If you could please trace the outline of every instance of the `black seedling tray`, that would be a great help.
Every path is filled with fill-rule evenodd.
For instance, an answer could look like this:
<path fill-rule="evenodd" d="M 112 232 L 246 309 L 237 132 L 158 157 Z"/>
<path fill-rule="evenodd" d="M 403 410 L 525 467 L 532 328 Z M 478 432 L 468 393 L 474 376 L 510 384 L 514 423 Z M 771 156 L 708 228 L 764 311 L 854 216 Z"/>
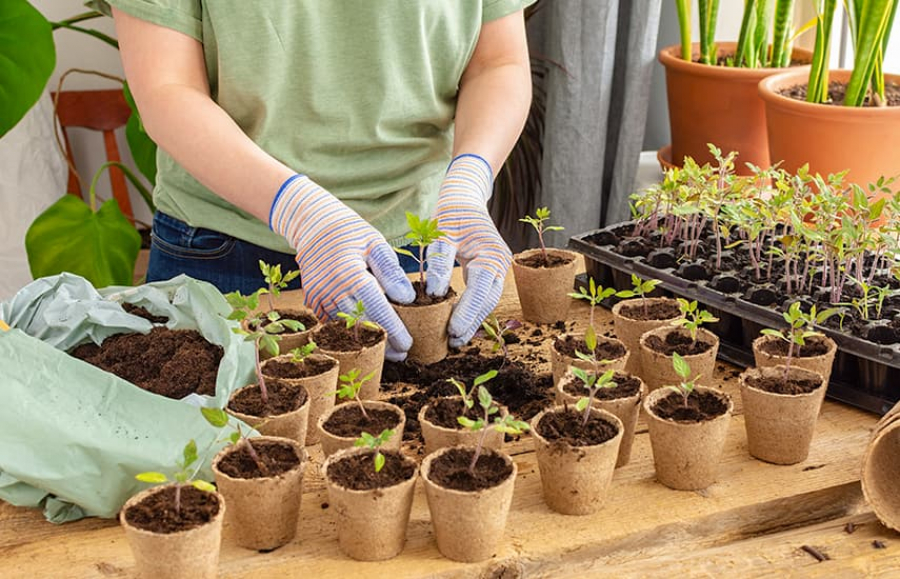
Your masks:
<path fill-rule="evenodd" d="M 618 290 L 631 288 L 631 273 L 646 280 L 655 279 L 661 282 L 658 287 L 678 296 L 697 301 L 719 318 L 719 322 L 708 328 L 720 337 L 719 358 L 742 367 L 752 366 L 754 362 L 751 345 L 761 328 L 782 328 L 786 325 L 780 312 L 772 307 L 759 306 L 743 299 L 741 294 L 726 294 L 712 288 L 704 281 L 689 281 L 675 275 L 673 268 L 661 269 L 651 266 L 641 257 L 625 257 L 611 250 L 612 246 L 597 245 L 586 239 L 600 233 L 620 228 L 627 224 L 622 223 L 570 237 L 568 247 L 586 256 L 586 274 L 605 287 L 614 287 Z M 835 340 L 839 347 L 827 393 L 828 397 L 868 411 L 884 414 L 900 400 L 900 345 L 882 345 L 825 327 L 819 326 L 818 330 Z"/>

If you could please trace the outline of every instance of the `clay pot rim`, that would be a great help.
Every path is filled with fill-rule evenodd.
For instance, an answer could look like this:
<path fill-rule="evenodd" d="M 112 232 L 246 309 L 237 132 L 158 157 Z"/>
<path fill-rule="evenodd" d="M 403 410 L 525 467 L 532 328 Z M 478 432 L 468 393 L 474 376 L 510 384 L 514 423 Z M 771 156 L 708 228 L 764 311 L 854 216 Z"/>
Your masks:
<path fill-rule="evenodd" d="M 363 400 L 363 404 L 368 410 L 370 406 L 375 408 L 388 409 L 399 415 L 400 419 L 393 430 L 401 430 L 405 427 L 406 419 L 404 410 L 395 404 L 377 400 Z M 356 405 L 358 402 L 353 401 L 337 404 L 330 410 L 320 416 L 317 422 L 317 428 L 335 439 L 345 441 L 354 441 L 359 437 L 346 437 L 337 435 L 326 429 L 324 425 L 328 418 L 338 410 L 347 405 Z"/>
<path fill-rule="evenodd" d="M 658 54 L 658 60 L 664 67 L 693 75 L 737 82 L 755 83 L 761 79 L 776 72 L 800 70 L 808 76 L 810 64 L 813 56 L 811 51 L 797 47 L 792 48 L 792 58 L 801 58 L 809 62 L 795 66 L 772 68 L 744 68 L 702 64 L 691 61 L 686 61 L 681 58 L 681 44 L 674 44 L 660 50 Z M 737 48 L 737 42 L 716 42 L 717 56 L 723 53 L 735 52 Z M 699 55 L 699 42 L 694 42 L 692 46 L 692 58 L 695 53 Z"/>
<path fill-rule="evenodd" d="M 464 431 L 464 429 L 460 424 L 460 427 L 452 429 L 438 425 L 425 418 L 425 414 L 431 405 L 431 401 L 429 403 L 421 407 L 417 417 L 420 423 L 425 422 L 436 430 L 448 433 L 458 433 Z M 495 405 L 499 407 L 499 415 L 502 417 L 507 416 L 509 412 L 507 406 L 495 401 Z M 451 396 L 443 396 L 438 398 L 445 399 L 461 400 L 463 396 L 457 395 L 453 395 Z"/>
<path fill-rule="evenodd" d="M 540 248 L 535 248 L 527 249 L 513 255 L 512 263 L 521 268 L 532 270 L 551 269 L 556 270 L 577 265 L 577 260 L 581 254 L 566 249 L 547 247 L 546 249 L 548 254 L 566 258 L 571 258 L 571 261 L 555 268 L 537 268 L 521 264 L 518 260 L 532 256 L 541 252 Z"/>
<path fill-rule="evenodd" d="M 641 322 L 668 322 L 680 318 L 680 314 L 670 318 L 660 319 L 649 319 L 645 320 L 632 318 L 621 313 L 621 310 L 627 305 L 638 305 L 643 298 L 637 297 L 630 298 L 620 301 L 613 305 L 611 311 L 613 315 L 628 321 Z M 658 303 L 669 302 L 677 305 L 677 301 L 675 298 L 663 297 L 646 298 L 647 303 Z"/>
<path fill-rule="evenodd" d="M 240 412 L 229 408 L 230 401 L 240 392 L 250 388 L 258 388 L 258 384 L 254 383 L 242 387 L 234 391 L 229 397 L 224 409 L 226 413 L 243 421 L 246 422 L 245 417 L 260 421 L 269 420 L 285 417 L 302 412 L 306 408 L 310 407 L 311 399 L 309 392 L 304 385 L 295 383 L 290 385 L 299 386 L 306 394 L 306 399 L 303 404 L 297 408 L 287 412 L 265 416 L 257 416 Z M 284 380 L 282 379 L 274 379 L 277 380 Z"/>
<path fill-rule="evenodd" d="M 332 363 L 332 367 L 322 372 L 300 378 L 285 378 L 268 375 L 265 377 L 270 380 L 277 380 L 290 383 L 294 383 L 299 381 L 312 379 L 323 376 L 335 369 L 339 367 L 339 361 L 331 356 L 316 351 L 308 356 L 307 359 L 325 361 Z M 261 362 L 261 366 L 265 376 L 265 366 L 271 362 L 276 362 L 292 363 L 290 354 L 281 354 L 278 356 L 269 358 Z"/>
<path fill-rule="evenodd" d="M 739 386 L 741 390 L 747 389 L 777 399 L 795 399 L 810 398 L 820 394 L 821 389 L 826 387 L 824 378 L 820 373 L 802 367 L 796 366 L 791 366 L 791 375 L 795 370 L 799 373 L 806 374 L 819 378 L 819 386 L 810 392 L 798 394 L 789 394 L 770 392 L 750 385 L 746 383 L 746 377 L 752 374 L 757 374 L 761 375 L 767 373 L 784 372 L 785 365 L 779 364 L 774 366 L 760 367 L 750 367 L 740 374 L 739 379 Z"/>
<path fill-rule="evenodd" d="M 218 463 L 226 456 L 236 451 L 237 446 L 233 444 L 226 445 L 223 449 L 218 452 L 211 463 L 211 468 L 215 474 L 231 481 L 247 484 L 256 484 L 283 479 L 299 470 L 301 477 L 305 471 L 305 467 L 309 460 L 308 454 L 304 447 L 295 440 L 276 436 L 261 435 L 257 437 L 253 437 L 253 440 L 269 441 L 289 444 L 295 451 L 300 461 L 298 465 L 275 476 L 271 476 L 248 478 L 233 477 L 219 470 Z"/>
<path fill-rule="evenodd" d="M 148 538 L 175 537 L 185 537 L 190 534 L 203 531 L 211 525 L 220 524 L 224 516 L 226 505 L 225 500 L 223 495 L 217 491 L 209 493 L 215 496 L 219 504 L 219 509 L 215 516 L 208 522 L 189 529 L 168 533 L 161 533 L 139 528 L 133 525 L 126 520 L 125 515 L 127 510 L 144 499 L 165 489 L 174 486 L 179 483 L 170 483 L 156 486 L 144 490 L 130 497 L 121 508 L 118 517 L 120 523 L 123 527 L 127 527 L 130 531 Z"/>
<path fill-rule="evenodd" d="M 606 410 L 592 406 L 590 411 L 592 415 L 598 416 L 604 420 L 613 424 L 617 429 L 616 435 L 609 439 L 600 443 L 582 446 L 576 446 L 557 440 L 552 441 L 547 439 L 539 433 L 538 426 L 542 418 L 548 414 L 561 412 L 571 408 L 563 405 L 555 405 L 541 411 L 529 421 L 531 435 L 544 445 L 561 444 L 573 451 L 585 449 L 588 450 L 599 449 L 620 439 L 624 436 L 624 425 L 618 417 Z"/>
<path fill-rule="evenodd" d="M 702 327 L 698 329 L 697 340 L 711 345 L 711 347 L 702 353 L 681 356 L 686 360 L 695 360 L 709 355 L 712 350 L 714 350 L 719 343 L 719 337 Z M 642 334 L 639 340 L 640 347 L 660 356 L 671 358 L 673 356 L 664 354 L 653 349 L 646 345 L 646 338 L 651 335 L 664 335 L 672 331 L 677 331 L 683 329 L 683 326 L 665 325 L 646 332 Z"/>
<path fill-rule="evenodd" d="M 647 413 L 655 419 L 681 428 L 694 428 L 705 425 L 724 419 L 730 419 L 733 413 L 734 405 L 732 397 L 726 392 L 705 386 L 697 385 L 693 390 L 699 392 L 704 391 L 712 393 L 726 402 L 726 410 L 724 413 L 706 421 L 686 423 L 673 420 L 661 417 L 655 413 L 654 403 L 659 399 L 672 392 L 667 385 L 653 391 L 644 399 L 643 406 Z"/>
<path fill-rule="evenodd" d="M 474 491 L 462 491 L 445 487 L 430 479 L 429 476 L 431 463 L 440 456 L 454 449 L 474 450 L 476 446 L 466 445 L 457 445 L 449 447 L 444 447 L 437 450 L 424 457 L 419 470 L 420 476 L 426 485 L 449 495 L 461 498 L 469 498 L 481 494 L 495 490 L 511 481 L 515 481 L 518 471 L 517 465 L 509 454 L 486 447 L 482 448 L 482 455 L 489 454 L 495 454 L 503 458 L 503 460 L 512 466 L 512 470 L 509 476 L 498 483 L 495 486 Z"/>
<path fill-rule="evenodd" d="M 639 380 L 640 384 L 638 392 L 629 396 L 624 396 L 616 398 L 599 400 L 595 398 L 594 402 L 623 402 L 632 399 L 637 399 L 637 403 L 641 402 L 647 394 L 647 386 L 641 377 L 622 370 L 616 370 L 615 373 L 620 373 Z M 565 383 L 578 378 L 568 368 L 560 380 L 559 380 L 554 388 L 556 392 L 568 397 L 577 398 L 577 397 L 565 391 L 563 387 Z"/>
<path fill-rule="evenodd" d="M 759 97 L 769 106 L 788 111 L 799 116 L 825 117 L 832 120 L 841 120 L 857 122 L 865 121 L 873 123 L 883 123 L 889 118 L 895 117 L 900 121 L 900 106 L 872 107 L 855 107 L 828 105 L 797 100 L 778 94 L 778 90 L 784 87 L 796 85 L 808 85 L 808 71 L 796 71 L 790 70 L 761 79 L 758 88 Z M 842 69 L 829 70 L 829 81 L 848 82 L 853 70 Z M 900 85 L 900 74 L 888 74 L 884 75 L 886 83 Z"/>
<path fill-rule="evenodd" d="M 327 484 L 339 489 L 343 492 L 359 495 L 367 495 L 390 489 L 394 489 L 412 484 L 414 484 L 419 474 L 419 465 L 415 460 L 398 450 L 385 449 L 384 453 L 396 453 L 406 464 L 412 464 L 414 468 L 412 475 L 407 479 L 402 480 L 388 486 L 384 486 L 366 490 L 359 490 L 346 487 L 334 481 L 328 474 L 328 467 L 337 462 L 352 455 L 370 453 L 374 452 L 371 448 L 352 447 L 338 450 L 325 459 L 321 467 L 322 476 Z"/>
<path fill-rule="evenodd" d="M 770 354 L 761 350 L 760 345 L 765 342 L 780 340 L 778 337 L 769 335 L 759 335 L 752 343 L 752 347 L 753 351 L 772 359 L 786 359 L 786 356 L 782 356 Z M 820 334 L 828 346 L 828 350 L 824 354 L 820 354 L 815 356 L 794 356 L 795 359 L 799 358 L 805 360 L 812 360 L 823 359 L 835 354 L 837 349 L 837 345 L 835 341 L 825 334 Z"/>
<path fill-rule="evenodd" d="M 387 343 L 387 332 L 381 326 L 377 326 L 381 333 L 381 338 L 375 344 L 352 350 L 330 350 L 326 348 L 318 347 L 317 353 L 333 357 L 332 354 L 341 354 L 345 355 L 350 354 L 357 354 L 379 348 Z M 326 324 L 336 320 L 329 320 L 329 322 L 323 323 L 320 322 L 312 331 L 312 337 L 314 342 L 316 336 Z"/>

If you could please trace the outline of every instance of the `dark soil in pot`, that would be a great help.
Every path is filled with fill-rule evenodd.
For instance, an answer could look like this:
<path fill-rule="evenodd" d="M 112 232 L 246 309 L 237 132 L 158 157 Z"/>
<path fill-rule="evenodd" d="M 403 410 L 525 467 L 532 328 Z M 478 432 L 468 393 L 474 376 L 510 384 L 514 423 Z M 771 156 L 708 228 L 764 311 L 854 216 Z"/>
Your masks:
<path fill-rule="evenodd" d="M 146 309 L 127 302 L 122 304 L 122 307 L 127 313 L 147 320 L 154 324 L 166 324 L 169 320 L 169 318 L 164 316 L 155 316 Z"/>
<path fill-rule="evenodd" d="M 600 444 L 615 437 L 620 432 L 616 425 L 596 415 L 591 416 L 586 424 L 583 424 L 583 413 L 570 408 L 563 411 L 549 412 L 543 416 L 538 424 L 538 430 L 541 436 L 550 441 L 557 441 L 572 446 L 588 446 Z"/>
<path fill-rule="evenodd" d="M 333 412 L 323 426 L 325 430 L 336 436 L 348 438 L 358 438 L 364 431 L 376 436 L 386 429 L 394 429 L 398 426 L 400 419 L 396 413 L 390 410 L 368 408 L 366 412 L 369 417 L 364 416 L 358 404 L 354 402 L 343 404 Z"/>
<path fill-rule="evenodd" d="M 419 281 L 413 281 L 412 284 L 416 294 L 415 300 L 410 304 L 401 304 L 408 306 L 423 306 L 432 305 L 444 302 L 457 296 L 457 294 L 453 288 L 449 288 L 447 292 L 444 296 L 432 296 L 427 293 L 425 284 L 424 284 Z"/>
<path fill-rule="evenodd" d="M 434 482 L 446 488 L 462 491 L 471 492 L 494 487 L 508 478 L 512 472 L 512 466 L 499 455 L 487 450 L 479 456 L 474 469 L 474 476 L 469 473 L 468 469 L 474 454 L 474 449 L 462 448 L 452 448 L 432 462 L 430 477 Z"/>
<path fill-rule="evenodd" d="M 842 106 L 846 95 L 847 84 L 842 82 L 831 81 L 828 87 L 828 100 L 821 104 L 837 106 Z M 806 101 L 808 89 L 808 84 L 801 84 L 788 88 L 790 89 L 780 91 L 781 95 L 795 100 Z M 885 95 L 888 106 L 900 106 L 900 85 L 886 83 L 885 90 Z M 865 101 L 865 106 L 874 106 L 868 95 Z"/>
<path fill-rule="evenodd" d="M 223 348 L 208 342 L 196 330 L 172 330 L 162 327 L 154 327 L 149 334 L 120 334 L 108 337 L 101 346 L 90 343 L 79 346 L 70 351 L 71 355 L 130 382 L 147 391 L 174 399 L 180 399 L 192 393 L 214 395 L 219 364 L 223 355 Z"/>
<path fill-rule="evenodd" d="M 720 397 L 710 392 L 692 392 L 689 396 L 686 405 L 682 395 L 674 391 L 660 399 L 654 408 L 654 412 L 661 418 L 681 422 L 701 422 L 710 420 L 727 412 L 728 406 Z"/>
<path fill-rule="evenodd" d="M 643 321 L 658 320 L 665 320 L 680 316 L 680 310 L 677 303 L 672 302 L 650 303 L 645 310 L 643 306 L 639 304 L 623 306 L 619 312 L 622 316 L 630 319 Z"/>
<path fill-rule="evenodd" d="M 229 477 L 246 479 L 277 476 L 298 466 L 301 462 L 294 447 L 288 444 L 271 440 L 249 440 L 265 468 L 265 471 L 260 470 L 259 466 L 253 459 L 244 441 L 240 442 L 238 449 L 225 455 L 218 463 L 217 468 Z"/>
<path fill-rule="evenodd" d="M 614 388 L 600 388 L 595 395 L 595 399 L 600 400 L 611 400 L 621 398 L 625 398 L 636 395 L 639 392 L 641 383 L 640 379 L 628 375 L 620 372 L 616 372 L 613 377 L 613 381 L 618 385 Z M 578 397 L 582 397 L 587 395 L 587 391 L 581 382 L 576 380 L 563 383 L 563 390 L 570 395 Z"/>
<path fill-rule="evenodd" d="M 554 346 L 559 353 L 573 358 L 577 358 L 576 352 L 589 353 L 589 349 L 583 338 L 568 335 L 563 339 L 558 338 L 554 340 Z M 604 341 L 602 338 L 598 338 L 597 346 L 594 352 L 597 360 L 614 360 L 620 358 L 626 354 L 626 350 L 624 346 L 615 342 Z"/>
<path fill-rule="evenodd" d="M 190 485 L 183 485 L 180 494 L 180 514 L 176 515 L 175 504 L 175 487 L 173 486 L 154 493 L 126 510 L 125 517 L 128 523 L 140 529 L 156 533 L 168 534 L 187 530 L 198 527 L 211 521 L 219 511 L 220 506 L 217 496 L 213 493 L 202 491 Z"/>
<path fill-rule="evenodd" d="M 783 376 L 766 376 L 761 378 L 753 377 L 748 377 L 746 381 L 747 385 L 760 390 L 771 393 L 789 395 L 806 394 L 812 392 L 822 386 L 822 380 L 811 378 L 800 379 L 796 378 L 790 378 L 786 381 Z"/>
<path fill-rule="evenodd" d="M 572 259 L 565 256 L 555 255 L 548 252 L 546 262 L 540 253 L 522 258 L 516 258 L 516 262 L 523 266 L 537 269 L 546 267 L 547 268 L 561 267 L 562 266 L 571 263 Z"/>
<path fill-rule="evenodd" d="M 321 375 L 338 365 L 337 361 L 320 359 L 317 360 L 307 359 L 301 363 L 285 362 L 277 360 L 268 361 L 265 366 L 265 375 L 276 378 L 293 379 L 297 379 Z"/>
<path fill-rule="evenodd" d="M 284 311 L 276 310 L 280 316 L 281 320 L 293 320 L 302 323 L 305 329 L 300 331 L 308 331 L 315 327 L 319 323 L 316 317 L 310 313 L 291 311 Z M 264 327 L 269 324 L 267 323 L 262 326 Z"/>
<path fill-rule="evenodd" d="M 664 340 L 657 336 L 653 335 L 646 337 L 646 343 L 648 347 L 657 352 L 670 356 L 674 353 L 684 356 L 701 354 L 711 349 L 714 345 L 700 340 L 693 341 L 689 334 L 674 331 L 667 334 Z"/>
<path fill-rule="evenodd" d="M 805 339 L 805 344 L 798 349 L 794 344 L 792 355 L 802 357 L 812 357 L 824 355 L 829 351 L 829 345 L 822 336 L 814 336 Z M 774 356 L 787 356 L 790 344 L 784 340 L 764 341 L 760 346 L 761 351 Z"/>
<path fill-rule="evenodd" d="M 268 398 L 268 404 L 264 404 L 261 397 L 261 392 L 258 386 L 242 390 L 232 397 L 228 404 L 228 409 L 250 416 L 263 417 L 284 414 L 299 409 L 306 401 L 308 397 L 306 390 L 301 386 L 287 383 L 274 379 L 268 379 L 266 383 Z"/>
<path fill-rule="evenodd" d="M 348 329 L 345 322 L 338 320 L 334 320 L 325 324 L 318 332 L 315 339 L 319 349 L 329 351 L 346 352 L 358 350 L 362 348 L 374 346 L 382 340 L 385 334 L 383 329 L 376 329 L 363 326 L 359 326 L 359 338 L 357 339 L 354 329 Z"/>
<path fill-rule="evenodd" d="M 458 429 L 462 428 L 457 419 L 458 417 L 463 415 L 470 419 L 475 420 L 483 417 L 483 410 L 476 404 L 470 408 L 466 408 L 461 400 L 449 398 L 438 398 L 431 402 L 425 415 L 426 419 L 435 425 L 451 429 Z"/>
<path fill-rule="evenodd" d="M 414 464 L 404 459 L 400 453 L 395 451 L 382 451 L 381 453 L 385 458 L 384 466 L 379 472 L 375 472 L 374 463 L 375 453 L 357 454 L 343 458 L 329 465 L 327 476 L 334 482 L 348 489 L 363 491 L 393 486 L 412 477 L 416 470 Z"/>

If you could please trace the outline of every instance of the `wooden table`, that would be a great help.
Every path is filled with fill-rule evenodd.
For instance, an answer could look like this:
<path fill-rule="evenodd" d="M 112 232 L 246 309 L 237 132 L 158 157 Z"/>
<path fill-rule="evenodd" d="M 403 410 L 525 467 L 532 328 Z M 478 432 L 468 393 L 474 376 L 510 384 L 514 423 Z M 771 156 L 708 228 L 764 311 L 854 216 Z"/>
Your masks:
<path fill-rule="evenodd" d="M 880 525 L 863 499 L 859 479 L 861 459 L 876 416 L 826 400 L 808 461 L 794 466 L 775 466 L 755 460 L 748 455 L 736 375 L 732 367 L 719 363 L 714 381 L 735 398 L 736 405 L 718 483 L 701 492 L 674 491 L 656 482 L 646 427 L 640 423 L 630 464 L 616 471 L 605 508 L 594 516 L 570 517 L 553 513 L 544 505 L 535 456 L 528 438 L 506 445 L 520 469 L 503 544 L 493 559 L 478 564 L 460 564 L 445 559 L 437 552 L 423 490 L 418 484 L 409 526 L 407 546 L 400 556 L 387 562 L 365 563 L 350 560 L 338 551 L 333 515 L 324 505 L 328 500 L 318 468 L 307 468 L 298 535 L 294 542 L 266 555 L 236 547 L 225 532 L 219 569 L 223 577 L 302 577 L 306 578 L 389 577 L 645 577 L 900 577 L 900 536 Z M 114 521 L 90 519 L 59 526 L 47 523 L 37 509 L 23 509 L 0 503 L 0 577 L 48 578 L 53 577 L 129 577 L 134 562 L 121 530 Z M 519 305 L 510 283 L 497 310 L 500 318 L 515 316 Z M 574 303 L 570 318 L 582 329 L 587 319 L 587 307 Z M 601 330 L 612 329 L 609 313 L 597 310 Z M 806 545 L 830 558 L 821 562 L 802 549 Z M 321 450 L 313 446 L 311 455 L 316 467 L 322 462 Z M 527 346 L 511 346 L 514 357 Z M 881 541 L 887 548 L 875 549 L 874 540 Z M 526 324 L 522 335 L 531 333 L 532 327 Z M 856 527 L 852 534 L 845 530 L 850 523 Z M 548 340 L 554 331 L 543 328 Z"/>

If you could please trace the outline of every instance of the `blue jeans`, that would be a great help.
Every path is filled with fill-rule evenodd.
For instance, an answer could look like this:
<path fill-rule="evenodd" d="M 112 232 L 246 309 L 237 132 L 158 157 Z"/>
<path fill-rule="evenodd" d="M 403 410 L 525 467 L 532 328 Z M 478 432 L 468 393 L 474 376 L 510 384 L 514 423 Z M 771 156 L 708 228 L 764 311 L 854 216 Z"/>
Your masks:
<path fill-rule="evenodd" d="M 239 291 L 245 295 L 253 292 L 265 284 L 259 268 L 259 260 L 273 265 L 281 264 L 282 273 L 297 269 L 294 255 L 271 250 L 233 237 L 227 234 L 203 228 L 192 227 L 177 219 L 158 211 L 153 218 L 152 239 L 147 276 L 147 282 L 167 280 L 180 274 L 211 283 L 224 293 Z M 418 264 L 408 256 L 398 255 L 401 266 L 407 272 L 418 271 Z M 298 278 L 289 284 L 288 289 L 299 289 L 302 281 Z"/>

